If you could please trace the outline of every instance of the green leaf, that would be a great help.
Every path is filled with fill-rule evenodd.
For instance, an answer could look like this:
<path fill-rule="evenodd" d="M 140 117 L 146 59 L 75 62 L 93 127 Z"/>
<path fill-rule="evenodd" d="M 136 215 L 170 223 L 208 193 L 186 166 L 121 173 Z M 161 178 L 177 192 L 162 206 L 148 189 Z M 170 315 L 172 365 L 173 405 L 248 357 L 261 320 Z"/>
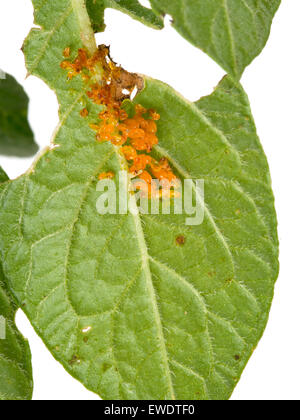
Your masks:
<path fill-rule="evenodd" d="M 33 384 L 32 378 L 31 357 L 30 349 L 28 343 L 18 331 L 14 320 L 17 307 L 8 293 L 4 284 L 4 279 L 2 269 L 0 264 L 0 369 L 1 373 L 0 390 L 0 400 L 30 400 L 32 396 Z M 1 335 L 5 331 L 6 337 Z"/>
<path fill-rule="evenodd" d="M 8 180 L 8 178 L 6 174 L 0 165 L 0 183 L 2 183 Z"/>
<path fill-rule="evenodd" d="M 104 12 L 106 8 L 112 8 L 120 11 L 127 14 L 133 18 L 142 22 L 142 23 L 155 29 L 161 29 L 163 26 L 163 19 L 155 14 L 152 10 L 142 6 L 138 0 L 87 0 L 86 4 L 88 12 L 92 22 L 93 28 L 95 32 L 100 32 L 105 29 L 104 16 Z"/>
<path fill-rule="evenodd" d="M 34 140 L 33 134 L 28 122 L 28 104 L 29 100 L 24 90 L 11 75 L 5 74 L 5 78 L 0 78 L 0 154 L 11 156 L 26 157 L 31 156 L 37 152 L 38 147 Z"/>
<path fill-rule="evenodd" d="M 8 291 L 2 268 L 0 261 L 0 369 L 1 373 L 0 390 L 0 400 L 30 400 L 32 396 L 33 384 L 32 378 L 31 357 L 30 349 L 28 343 L 19 332 L 15 324 L 15 315 L 17 308 L 14 300 Z M 5 182 L 8 178 L 0 166 L 0 183 Z M 0 184 L 0 197 L 2 187 Z"/>
<path fill-rule="evenodd" d="M 174 28 L 191 43 L 205 52 L 219 64 L 229 73 L 239 79 L 244 70 L 263 49 L 269 36 L 272 20 L 280 4 L 280 0 L 166 0 L 150 0 L 153 7 L 159 14 L 168 14 L 172 16 Z"/>
<path fill-rule="evenodd" d="M 98 174 L 107 171 L 117 173 L 123 167 L 120 153 L 109 143 L 98 143 L 89 126 L 90 120 L 79 117 L 85 96 L 82 80 L 75 78 L 69 82 L 59 66 L 62 59 L 61 52 L 69 44 L 75 52 L 82 44 L 81 39 L 92 48 L 93 43 L 81 1 L 51 0 L 37 22 L 45 28 L 33 30 L 25 45 L 26 60 L 30 71 L 44 79 L 57 92 L 60 103 L 60 123 L 51 147 L 24 176 L 6 185 L 0 203 L 0 241 L 4 270 L 14 293 L 34 327 L 54 356 L 78 380 L 105 399 L 225 399 L 229 398 L 266 325 L 278 271 L 278 246 L 274 205 L 267 162 L 258 139 L 246 95 L 240 85 L 229 78 L 224 79 L 213 94 L 195 104 L 188 102 L 166 85 L 151 79 L 146 79 L 146 86 L 136 100 L 148 108 L 155 108 L 160 114 L 157 155 L 167 157 L 181 179 L 205 179 L 205 219 L 200 226 L 185 226 L 186 215 L 99 215 L 95 209 L 99 194 L 96 190 Z M 185 238 L 180 245 L 176 239 L 180 236 Z"/>
<path fill-rule="evenodd" d="M 171 88 L 150 79 L 138 100 L 145 105 L 155 107 L 161 114 L 159 154 L 168 157 L 182 177 L 205 178 L 206 194 L 206 214 L 204 223 L 197 227 L 186 227 L 184 216 L 99 216 L 96 211 L 96 176 L 105 170 L 120 170 L 119 158 L 110 144 L 96 144 L 93 134 L 78 116 L 80 108 L 76 103 L 72 114 L 67 113 L 55 140 L 60 147 L 42 157 L 33 172 L 14 182 L 3 196 L 5 206 L 0 215 L 1 240 L 5 251 L 5 268 L 13 288 L 34 326 L 54 355 L 72 375 L 105 399 L 224 399 L 229 397 L 247 361 L 257 344 L 266 324 L 278 270 L 277 257 L 276 221 L 267 165 L 256 135 L 246 97 L 241 89 L 226 80 L 213 96 L 199 103 L 213 120 L 207 119 L 200 109 L 177 96 Z M 175 244 L 177 235 L 185 235 L 185 245 L 181 247 Z"/>

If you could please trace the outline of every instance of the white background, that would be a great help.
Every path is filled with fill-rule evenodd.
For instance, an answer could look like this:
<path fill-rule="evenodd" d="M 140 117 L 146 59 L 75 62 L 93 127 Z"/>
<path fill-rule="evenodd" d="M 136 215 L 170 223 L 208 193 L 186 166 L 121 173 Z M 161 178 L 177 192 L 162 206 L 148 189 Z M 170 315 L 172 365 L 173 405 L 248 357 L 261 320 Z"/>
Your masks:
<path fill-rule="evenodd" d="M 269 42 L 263 52 L 246 71 L 242 79 L 242 83 L 249 96 L 260 137 L 269 161 L 272 176 L 279 222 L 279 233 L 281 244 L 281 270 L 269 323 L 265 334 L 247 367 L 233 395 L 232 400 L 249 400 L 260 399 L 277 400 L 300 399 L 300 357 L 300 255 L 299 251 L 300 223 L 299 177 L 300 169 L 300 109 L 299 105 L 300 91 L 300 49 L 299 0 L 283 0 L 281 8 L 275 18 Z M 110 10 L 106 12 L 107 31 L 98 36 L 98 43 L 111 44 L 113 58 L 128 70 L 143 73 L 167 82 L 189 99 L 194 100 L 210 93 L 225 73 L 210 58 L 181 38 L 169 25 L 161 32 L 150 29 L 118 12 Z M 33 77 L 25 78 L 26 72 L 21 47 L 24 39 L 32 26 L 33 12 L 30 0 L 0 0 L 0 68 L 14 75 L 24 87 L 30 98 L 30 121 L 40 147 L 46 146 L 58 121 L 56 97 L 43 82 Z M 29 339 L 32 350 L 35 388 L 34 399 L 39 400 L 64 399 L 98 399 L 96 395 L 89 392 L 79 383 L 68 375 L 60 365 L 55 361 L 34 332 L 23 314 L 18 313 L 17 320 L 20 329 Z M 21 175 L 31 164 L 32 159 L 13 159 L 0 156 L 0 163 L 11 178 Z"/>

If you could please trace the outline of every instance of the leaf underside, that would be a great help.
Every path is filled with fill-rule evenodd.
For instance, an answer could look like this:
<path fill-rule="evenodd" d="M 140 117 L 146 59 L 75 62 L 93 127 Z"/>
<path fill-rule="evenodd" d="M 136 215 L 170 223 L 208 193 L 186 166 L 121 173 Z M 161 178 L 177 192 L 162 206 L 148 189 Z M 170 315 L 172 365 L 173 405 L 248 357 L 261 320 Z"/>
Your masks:
<path fill-rule="evenodd" d="M 185 216 L 142 215 L 99 215 L 96 211 L 98 174 L 107 171 L 119 172 L 120 156 L 110 143 L 97 143 L 89 125 L 89 119 L 83 120 L 79 114 L 85 104 L 83 83 L 77 78 L 67 82 L 65 73 L 59 66 L 64 48 L 71 45 L 74 54 L 81 45 L 79 21 L 73 3 L 68 0 L 34 1 L 37 23 L 43 26 L 43 30 L 33 29 L 25 44 L 26 63 L 29 71 L 45 80 L 57 93 L 60 104 L 60 124 L 53 142 L 60 147 L 45 151 L 32 171 L 15 181 L 5 184 L 0 191 L 0 242 L 5 272 L 14 293 L 36 330 L 53 354 L 75 378 L 105 399 L 227 399 L 231 394 L 266 325 L 278 271 L 278 247 L 274 203 L 267 162 L 258 139 L 246 96 L 241 86 L 229 78 L 224 79 L 214 93 L 195 104 L 186 101 L 165 84 L 146 78 L 146 86 L 136 100 L 148 108 L 155 108 L 161 115 L 158 134 L 160 142 L 155 154 L 168 157 L 179 178 L 205 179 L 205 218 L 202 226 L 185 226 Z M 185 246 L 176 245 L 177 235 L 185 235 Z"/>
<path fill-rule="evenodd" d="M 174 28 L 185 38 L 194 45 L 204 51 L 229 73 L 236 78 L 240 78 L 244 70 L 263 49 L 268 39 L 273 18 L 281 2 L 280 0 L 175 0 L 150 0 L 152 7 L 160 15 L 169 14 L 172 18 Z"/>
<path fill-rule="evenodd" d="M 31 156 L 37 152 L 38 148 L 34 140 L 33 133 L 28 122 L 28 97 L 23 89 L 12 76 L 6 74 L 4 79 L 0 78 L 0 154 L 11 156 L 26 157 Z"/>
<path fill-rule="evenodd" d="M 0 370 L 1 374 L 0 389 L 0 400 L 31 400 L 33 385 L 32 378 L 31 355 L 28 343 L 18 331 L 14 320 L 17 307 L 12 297 L 7 289 L 1 263 L 0 261 L 0 336 L 5 331 L 6 338 L 0 337 Z M 7 181 L 8 178 L 0 166 L 0 183 Z M 5 322 L 5 327 L 2 323 Z"/>

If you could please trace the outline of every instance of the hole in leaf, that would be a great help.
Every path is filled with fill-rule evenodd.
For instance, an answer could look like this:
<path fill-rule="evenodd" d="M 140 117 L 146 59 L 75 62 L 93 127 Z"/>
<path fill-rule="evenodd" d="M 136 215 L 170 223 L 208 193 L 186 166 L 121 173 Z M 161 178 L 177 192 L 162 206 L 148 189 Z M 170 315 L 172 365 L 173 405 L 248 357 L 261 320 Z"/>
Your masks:
<path fill-rule="evenodd" d="M 77 355 L 73 355 L 72 359 L 69 361 L 69 364 L 72 366 L 76 364 L 80 364 L 81 362 L 81 361 Z"/>

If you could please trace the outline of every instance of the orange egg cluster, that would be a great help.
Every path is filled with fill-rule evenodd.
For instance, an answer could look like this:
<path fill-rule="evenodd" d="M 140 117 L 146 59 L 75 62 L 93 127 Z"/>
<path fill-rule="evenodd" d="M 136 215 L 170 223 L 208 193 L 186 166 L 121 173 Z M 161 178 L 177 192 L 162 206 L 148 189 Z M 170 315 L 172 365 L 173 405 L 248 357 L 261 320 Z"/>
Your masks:
<path fill-rule="evenodd" d="M 154 191 L 152 180 L 167 181 L 173 188 L 177 179 L 170 166 L 168 160 L 164 158 L 158 161 L 150 155 L 154 146 L 158 144 L 157 129 L 157 122 L 161 117 L 155 110 L 148 110 L 140 105 L 135 105 L 132 109 L 134 115 L 130 119 L 127 113 L 122 107 L 124 96 L 120 95 L 120 86 L 125 84 L 130 96 L 135 87 L 129 73 L 116 65 L 109 57 L 109 49 L 101 45 L 98 50 L 91 58 L 84 49 L 78 49 L 78 55 L 73 62 L 66 60 L 61 63 L 61 67 L 68 71 L 68 78 L 71 79 L 79 74 L 88 85 L 87 96 L 95 104 L 105 106 L 105 110 L 98 114 L 98 121 L 90 124 L 91 129 L 95 130 L 97 141 L 101 142 L 110 141 L 114 146 L 119 146 L 121 152 L 127 161 L 131 178 L 138 178 L 145 181 L 146 189 L 145 193 L 150 197 L 157 196 L 164 196 L 166 191 L 168 195 L 175 196 L 174 191 L 170 191 L 170 187 L 164 191 L 164 185 Z M 95 80 L 96 67 L 101 68 L 102 76 L 100 83 Z M 114 174 L 110 172 L 99 174 L 99 179 L 113 178 Z M 87 118 L 89 114 L 88 108 L 84 108 L 80 113 L 83 118 Z M 67 47 L 62 54 L 66 57 L 70 56 L 71 52 Z"/>
<path fill-rule="evenodd" d="M 81 74 L 82 78 L 87 81 L 91 76 L 95 74 L 96 66 L 97 63 L 102 63 L 108 53 L 108 49 L 101 46 L 93 56 L 89 57 L 88 52 L 84 49 L 79 49 L 77 56 L 73 62 L 68 60 L 63 61 L 60 65 L 63 70 L 68 70 L 68 78 L 71 79 L 76 76 Z M 69 46 L 63 51 L 63 55 L 65 58 L 69 58 L 71 54 L 71 50 Z"/>
<path fill-rule="evenodd" d="M 105 172 L 101 173 L 98 177 L 99 180 L 108 179 L 113 179 L 115 175 L 114 172 L 110 171 L 109 172 Z"/>

